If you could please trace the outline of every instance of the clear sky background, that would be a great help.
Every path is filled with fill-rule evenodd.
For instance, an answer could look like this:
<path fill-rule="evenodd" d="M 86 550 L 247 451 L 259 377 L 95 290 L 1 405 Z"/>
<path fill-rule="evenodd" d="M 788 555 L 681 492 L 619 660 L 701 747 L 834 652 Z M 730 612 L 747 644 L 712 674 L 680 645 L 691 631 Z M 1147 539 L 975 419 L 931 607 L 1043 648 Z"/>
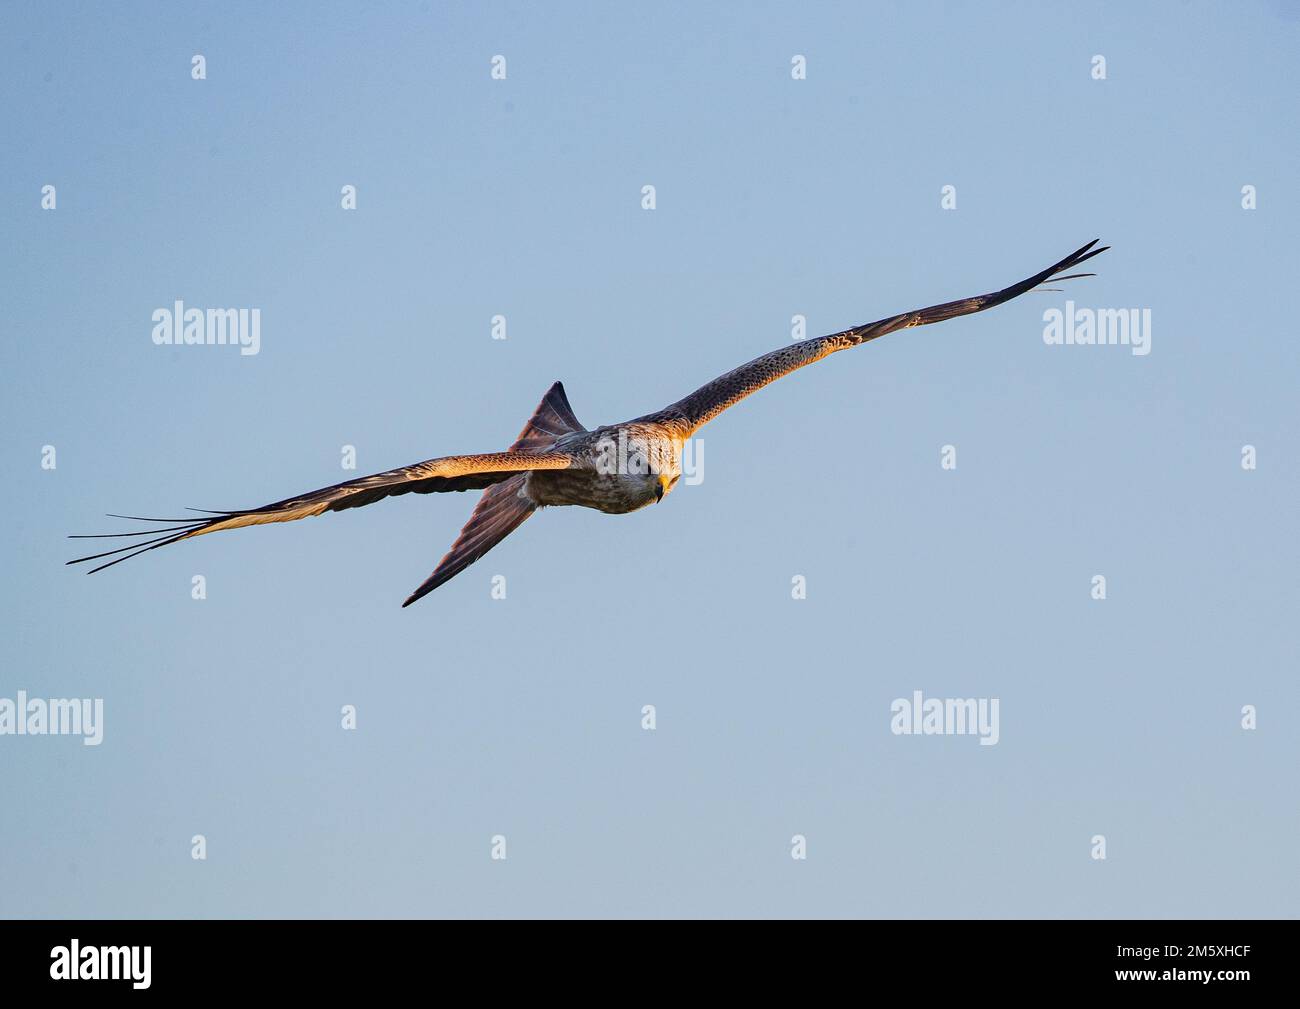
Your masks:
<path fill-rule="evenodd" d="M 1294 916 L 1298 911 L 1297 462 L 1297 8 L 1294 3 L 745 5 L 239 4 L 6 5 L 0 157 L 4 508 L 0 696 L 103 697 L 104 742 L 0 735 L 0 916 Z M 1095 262 L 1100 275 L 963 320 L 896 334 L 788 377 L 704 428 L 704 481 L 628 517 L 567 508 L 540 513 L 480 563 L 408 610 L 398 607 L 453 541 L 477 495 L 410 496 L 315 520 L 204 537 L 85 578 L 67 534 L 132 528 L 102 515 L 254 506 L 344 479 L 341 446 L 356 445 L 360 474 L 436 456 L 503 449 L 556 378 L 588 427 L 649 412 L 789 338 L 795 313 L 813 335 L 1016 282 L 1096 236 L 1115 247 Z M 261 308 L 262 352 L 154 346 L 150 313 L 179 299 L 192 306 Z M 892 735 L 889 704 L 912 694 L 1000 699 L 1000 742 Z M 1042 313 L 1070 297 L 1080 306 L 1152 310 L 1152 351 L 1044 345 Z M 957 446 L 957 470 L 940 469 L 942 445 Z M 507 836 L 507 860 L 489 858 L 494 834 Z M 40 209 L 43 185 L 57 186 L 57 210 Z"/>

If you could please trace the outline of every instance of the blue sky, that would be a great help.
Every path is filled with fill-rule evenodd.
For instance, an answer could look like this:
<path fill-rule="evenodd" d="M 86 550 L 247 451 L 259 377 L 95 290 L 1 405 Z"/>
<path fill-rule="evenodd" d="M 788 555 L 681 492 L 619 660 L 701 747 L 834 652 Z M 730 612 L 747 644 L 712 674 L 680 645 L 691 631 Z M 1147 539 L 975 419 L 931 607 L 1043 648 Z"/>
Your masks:
<path fill-rule="evenodd" d="M 1297 269 L 1295 4 L 907 5 L 426 5 L 10 5 L 4 45 L 0 209 L 6 338 L 0 345 L 6 507 L 0 696 L 103 698 L 104 740 L 0 735 L 0 916 L 1293 916 L 1298 908 L 1296 458 L 1298 354 L 1289 302 Z M 1096 236 L 1111 244 L 1094 278 L 944 325 L 895 334 L 785 379 L 704 428 L 705 480 L 628 517 L 565 508 L 539 514 L 476 566 L 406 611 L 398 606 L 454 540 L 474 495 L 408 496 L 334 516 L 199 539 L 84 578 L 65 534 L 115 529 L 102 513 L 250 507 L 347 478 L 340 451 L 355 445 L 359 474 L 442 455 L 503 449 L 556 378 L 588 427 L 646 413 L 789 339 L 794 314 L 813 335 L 1017 282 Z M 261 351 L 153 345 L 151 313 L 175 302 L 261 309 Z M 999 699 L 1000 741 L 890 733 L 890 703 L 919 689 L 928 697 Z M 1150 309 L 1152 350 L 1045 345 L 1043 313 L 1069 298 L 1081 307 Z"/>

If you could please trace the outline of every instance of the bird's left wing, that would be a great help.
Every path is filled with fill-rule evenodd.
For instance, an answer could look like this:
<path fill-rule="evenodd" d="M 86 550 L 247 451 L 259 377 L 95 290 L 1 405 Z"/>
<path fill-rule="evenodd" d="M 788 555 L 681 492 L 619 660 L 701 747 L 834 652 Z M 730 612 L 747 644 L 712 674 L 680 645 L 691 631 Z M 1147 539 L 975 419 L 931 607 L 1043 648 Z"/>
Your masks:
<path fill-rule="evenodd" d="M 410 493 L 429 493 L 483 489 L 508 480 L 523 471 L 569 469 L 576 460 L 564 452 L 510 452 L 444 457 L 348 481 L 250 510 L 209 513 L 207 517 L 180 519 L 142 519 L 137 516 L 110 516 L 159 523 L 159 527 L 141 532 L 69 537 L 74 538 L 115 538 L 154 537 L 118 549 L 71 560 L 69 565 L 124 554 L 91 569 L 90 574 L 161 546 L 208 533 L 247 526 L 290 521 L 369 504 L 386 497 Z"/>
<path fill-rule="evenodd" d="M 1094 248 L 1098 240 L 1094 240 L 1054 265 L 1020 282 L 995 292 L 907 312 L 831 335 L 802 341 L 764 355 L 721 376 L 665 409 L 638 419 L 673 426 L 685 437 L 731 406 L 781 377 L 838 351 L 860 345 L 897 330 L 924 325 L 986 310 L 1010 300 L 1048 280 L 1065 280 L 1094 275 L 1089 273 L 1064 275 L 1066 271 L 1105 251 L 1108 247 Z"/>
<path fill-rule="evenodd" d="M 536 506 L 522 493 L 525 476 L 516 475 L 485 490 L 473 513 L 450 550 L 445 554 L 432 574 L 402 603 L 403 608 L 410 605 L 451 579 L 477 561 L 521 525 L 536 510 Z"/>

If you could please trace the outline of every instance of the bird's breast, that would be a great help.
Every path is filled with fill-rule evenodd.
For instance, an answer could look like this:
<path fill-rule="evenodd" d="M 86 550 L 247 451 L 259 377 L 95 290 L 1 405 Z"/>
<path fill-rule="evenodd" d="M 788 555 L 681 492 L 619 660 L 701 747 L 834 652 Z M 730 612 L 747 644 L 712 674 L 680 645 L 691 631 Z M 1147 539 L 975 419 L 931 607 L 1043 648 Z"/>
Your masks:
<path fill-rule="evenodd" d="M 657 479 L 651 475 L 605 474 L 590 469 L 542 470 L 529 472 L 524 492 L 538 506 L 577 506 L 590 508 L 612 514 L 621 514 L 639 509 L 655 502 Z"/>

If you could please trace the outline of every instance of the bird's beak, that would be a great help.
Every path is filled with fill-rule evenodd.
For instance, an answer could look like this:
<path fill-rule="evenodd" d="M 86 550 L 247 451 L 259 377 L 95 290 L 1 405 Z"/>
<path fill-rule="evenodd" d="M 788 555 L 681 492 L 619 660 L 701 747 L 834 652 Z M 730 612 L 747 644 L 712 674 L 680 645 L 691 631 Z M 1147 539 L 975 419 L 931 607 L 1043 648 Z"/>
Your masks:
<path fill-rule="evenodd" d="M 665 475 L 659 475 L 655 490 L 656 498 L 656 502 L 661 501 L 667 492 L 669 480 Z"/>

